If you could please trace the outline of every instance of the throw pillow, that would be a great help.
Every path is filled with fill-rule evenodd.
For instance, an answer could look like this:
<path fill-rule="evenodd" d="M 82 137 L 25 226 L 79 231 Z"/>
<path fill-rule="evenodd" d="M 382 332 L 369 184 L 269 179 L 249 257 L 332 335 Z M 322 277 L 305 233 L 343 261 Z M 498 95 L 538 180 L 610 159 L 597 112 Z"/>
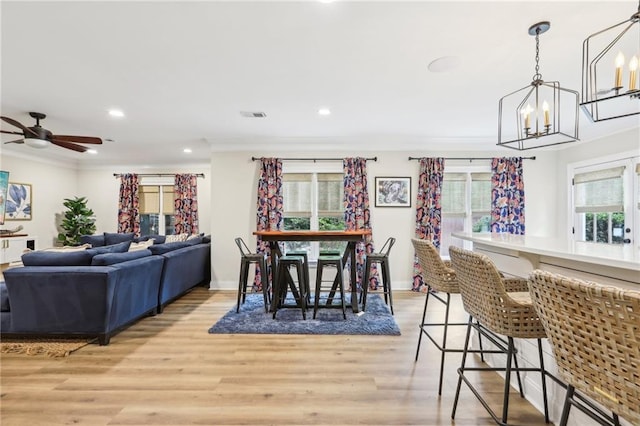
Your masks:
<path fill-rule="evenodd" d="M 90 244 L 92 248 L 93 247 L 97 247 L 104 246 L 105 244 L 105 238 L 103 234 L 99 234 L 101 235 L 82 235 L 80 238 L 80 242 L 84 244 Z"/>
<path fill-rule="evenodd" d="M 192 234 L 187 237 L 187 241 L 193 239 L 200 237 L 203 237 L 204 235 L 204 233 L 199 233 L 201 234 Z"/>
<path fill-rule="evenodd" d="M 64 253 L 68 253 L 76 251 L 83 251 L 88 249 L 92 247 L 87 243 L 80 246 L 72 246 L 54 247 L 43 249 L 39 251 L 55 252 Z"/>
<path fill-rule="evenodd" d="M 104 232 L 105 245 L 111 245 L 127 241 L 133 241 L 134 237 L 134 233 L 110 233 Z"/>
<path fill-rule="evenodd" d="M 190 238 L 186 241 L 184 242 L 190 245 L 194 245 L 201 244 L 203 239 L 203 237 L 199 236 L 194 237 L 196 238 Z"/>
<path fill-rule="evenodd" d="M 133 252 L 119 253 L 111 253 L 99 254 L 93 257 L 91 264 L 93 266 L 108 266 L 140 258 L 145 257 L 151 256 L 151 252 L 145 249 L 143 250 L 138 250 Z"/>
<path fill-rule="evenodd" d="M 24 266 L 90 266 L 93 255 L 86 250 L 74 251 L 66 253 L 41 251 L 36 251 L 23 254 L 22 259 Z"/>
<path fill-rule="evenodd" d="M 121 243 L 109 245 L 101 247 L 93 248 L 86 250 L 93 255 L 98 255 L 108 253 L 122 253 L 128 251 L 132 241 L 126 241 Z"/>
<path fill-rule="evenodd" d="M 144 241 L 131 243 L 130 247 L 129 248 L 129 252 L 137 251 L 146 249 L 150 246 L 154 244 L 155 239 L 149 239 Z"/>
<path fill-rule="evenodd" d="M 181 234 L 167 235 L 165 241 L 165 243 L 182 242 L 186 241 L 188 237 L 189 234 L 183 233 Z"/>

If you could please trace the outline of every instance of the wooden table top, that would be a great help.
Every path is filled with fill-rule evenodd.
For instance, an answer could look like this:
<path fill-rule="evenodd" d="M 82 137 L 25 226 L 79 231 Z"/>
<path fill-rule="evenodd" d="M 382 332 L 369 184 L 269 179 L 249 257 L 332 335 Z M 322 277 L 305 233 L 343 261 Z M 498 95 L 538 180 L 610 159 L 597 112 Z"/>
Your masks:
<path fill-rule="evenodd" d="M 253 234 L 260 237 L 264 240 L 291 241 L 313 241 L 330 240 L 337 241 L 341 240 L 345 241 L 350 240 L 362 240 L 364 237 L 372 234 L 371 230 L 337 231 L 318 231 L 299 230 L 295 231 L 254 231 Z"/>

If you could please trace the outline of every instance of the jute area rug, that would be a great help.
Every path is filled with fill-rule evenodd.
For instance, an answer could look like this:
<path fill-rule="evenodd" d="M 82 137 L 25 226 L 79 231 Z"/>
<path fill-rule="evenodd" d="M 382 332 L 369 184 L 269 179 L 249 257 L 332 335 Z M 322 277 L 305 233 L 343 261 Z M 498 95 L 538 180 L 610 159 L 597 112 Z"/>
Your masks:
<path fill-rule="evenodd" d="M 13 354 L 36 355 L 52 357 L 65 357 L 94 341 L 94 339 L 59 339 L 37 338 L 3 338 L 0 342 L 0 352 L 4 354 Z"/>

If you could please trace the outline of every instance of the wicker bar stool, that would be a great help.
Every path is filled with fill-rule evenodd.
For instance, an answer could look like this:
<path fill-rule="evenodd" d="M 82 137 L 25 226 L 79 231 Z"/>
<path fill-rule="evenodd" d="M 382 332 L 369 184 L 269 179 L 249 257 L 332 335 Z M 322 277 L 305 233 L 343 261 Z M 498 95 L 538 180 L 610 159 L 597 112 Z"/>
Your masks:
<path fill-rule="evenodd" d="M 274 288 L 272 305 L 273 317 L 275 320 L 278 309 L 287 308 L 301 308 L 303 319 L 306 320 L 307 298 L 307 291 L 308 285 L 305 281 L 304 264 L 304 260 L 302 256 L 295 256 L 285 255 L 278 258 L 277 282 Z M 296 304 L 286 304 L 285 300 L 289 289 L 290 289 Z M 296 267 L 298 287 L 296 289 L 296 284 L 290 272 L 290 266 Z"/>
<path fill-rule="evenodd" d="M 245 303 L 247 291 L 248 283 L 249 266 L 252 264 L 256 264 L 260 267 L 262 289 L 264 301 L 265 311 L 268 312 L 271 304 L 271 297 L 269 289 L 269 284 L 267 276 L 266 261 L 266 254 L 262 253 L 252 253 L 244 242 L 242 238 L 238 237 L 235 242 L 239 249 L 241 254 L 241 262 L 237 300 L 237 307 L 236 312 L 238 313 L 240 309 L 240 305 Z"/>
<path fill-rule="evenodd" d="M 369 285 L 368 285 L 372 263 L 380 263 L 382 270 L 383 291 L 385 302 L 390 308 L 392 315 L 394 314 L 389 265 L 389 254 L 391 249 L 395 243 L 396 239 L 390 236 L 386 241 L 379 253 L 372 253 L 366 256 L 364 274 L 362 284 L 363 290 L 361 294 L 362 300 L 362 310 L 366 311 L 367 294 Z"/>
<path fill-rule="evenodd" d="M 529 283 L 531 297 L 549 338 L 560 376 L 567 384 L 567 391 L 559 425 L 566 426 L 571 406 L 574 406 L 601 424 L 620 425 L 618 415 L 633 424 L 640 424 L 640 292 L 605 286 L 577 279 L 569 278 L 536 269 L 530 274 Z M 595 401 L 614 414 L 609 415 L 590 401 Z"/>
<path fill-rule="evenodd" d="M 315 289 L 314 306 L 313 317 L 315 320 L 317 312 L 320 307 L 320 295 L 323 289 L 322 282 L 322 278 L 325 267 L 330 267 L 336 269 L 336 276 L 331 282 L 330 290 L 331 294 L 334 292 L 333 284 L 337 283 L 340 293 L 341 305 L 336 305 L 332 303 L 332 298 L 328 299 L 326 304 L 321 307 L 326 308 L 342 308 L 343 317 L 346 321 L 346 309 L 344 285 L 343 274 L 343 265 L 342 258 L 339 254 L 338 256 L 319 256 L 317 262 L 317 269 Z"/>
<path fill-rule="evenodd" d="M 544 366 L 541 339 L 546 337 L 545 330 L 534 308 L 528 293 L 527 281 L 523 279 L 504 279 L 492 261 L 485 255 L 451 246 L 449 250 L 452 263 L 456 272 L 464 308 L 470 316 L 461 366 L 458 370 L 459 376 L 451 417 L 454 418 L 463 380 L 495 421 L 501 425 L 507 425 L 511 373 L 515 371 L 540 371 L 542 387 L 545 422 L 549 422 L 546 386 L 546 373 Z M 471 368 L 466 366 L 467 351 L 473 318 L 481 324 L 480 330 L 484 337 L 490 337 L 483 332 L 485 328 L 499 335 L 506 336 L 508 344 L 504 349 L 507 356 L 506 367 L 485 367 Z M 464 373 L 468 371 L 505 371 L 505 379 L 502 412 L 500 419 Z M 540 367 L 511 367 L 516 353 L 513 338 L 537 339 Z"/>
<path fill-rule="evenodd" d="M 462 353 L 464 349 L 460 347 L 452 348 L 447 347 L 448 326 L 467 326 L 467 322 L 449 322 L 451 294 L 459 294 L 460 290 L 455 271 L 452 267 L 451 262 L 443 260 L 440 256 L 438 250 L 432 242 L 427 240 L 413 238 L 412 242 L 422 271 L 422 278 L 429 288 L 426 294 L 422 320 L 419 326 L 419 335 L 415 361 L 418 360 L 422 337 L 426 335 L 441 353 L 438 395 L 442 394 L 442 389 L 445 355 L 449 353 Z M 445 305 L 444 322 L 440 323 L 425 322 L 430 297 Z M 436 341 L 430 330 L 434 327 L 442 327 L 442 343 Z M 480 353 L 483 361 L 482 334 L 478 332 L 479 340 L 479 350 L 468 350 L 468 352 L 476 352 Z M 430 294 L 431 290 L 446 294 L 446 298 L 443 298 L 436 293 Z M 479 327 L 477 321 L 475 327 Z M 493 338 L 499 339 L 498 335 Z M 497 351 L 486 351 L 489 353 Z"/>

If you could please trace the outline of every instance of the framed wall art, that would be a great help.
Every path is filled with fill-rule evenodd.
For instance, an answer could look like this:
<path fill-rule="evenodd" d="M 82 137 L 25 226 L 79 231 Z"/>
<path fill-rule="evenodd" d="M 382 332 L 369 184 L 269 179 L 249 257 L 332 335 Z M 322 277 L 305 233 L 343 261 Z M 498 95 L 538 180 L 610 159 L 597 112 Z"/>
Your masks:
<path fill-rule="evenodd" d="M 411 207 L 411 177 L 375 177 L 375 207 Z"/>
<path fill-rule="evenodd" d="M 32 188 L 30 184 L 9 182 L 9 183 L 5 205 L 5 220 L 32 220 Z"/>

